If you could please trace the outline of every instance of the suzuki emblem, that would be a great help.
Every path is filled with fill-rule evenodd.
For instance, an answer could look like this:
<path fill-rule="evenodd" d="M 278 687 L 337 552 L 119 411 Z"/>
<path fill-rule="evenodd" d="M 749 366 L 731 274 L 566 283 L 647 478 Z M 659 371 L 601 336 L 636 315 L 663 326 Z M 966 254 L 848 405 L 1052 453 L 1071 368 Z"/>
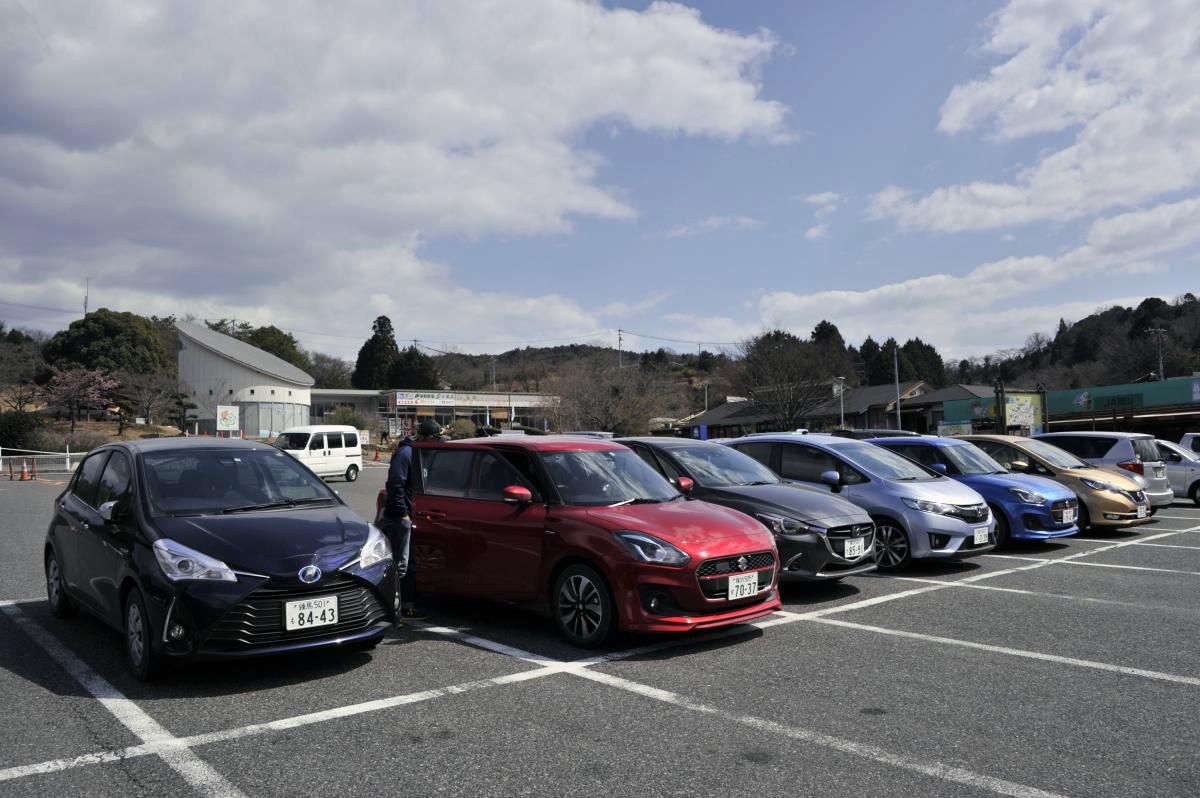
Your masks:
<path fill-rule="evenodd" d="M 744 556 L 740 556 L 736 562 L 737 567 L 739 571 L 745 571 L 749 564 L 749 560 Z"/>
<path fill-rule="evenodd" d="M 322 574 L 320 568 L 314 565 L 307 565 L 298 572 L 298 577 L 302 583 L 311 584 L 317 582 L 320 578 Z"/>

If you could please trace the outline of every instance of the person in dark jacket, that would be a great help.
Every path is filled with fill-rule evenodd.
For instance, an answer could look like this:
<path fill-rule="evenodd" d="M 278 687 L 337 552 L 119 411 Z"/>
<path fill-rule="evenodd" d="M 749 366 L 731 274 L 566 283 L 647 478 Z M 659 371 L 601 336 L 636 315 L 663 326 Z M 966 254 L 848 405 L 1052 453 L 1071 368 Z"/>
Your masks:
<path fill-rule="evenodd" d="M 412 499 L 415 474 L 413 470 L 414 462 L 419 463 L 412 448 L 413 438 L 407 436 L 400 441 L 392 455 L 386 483 L 386 497 L 381 528 L 390 540 L 399 581 L 400 619 L 419 620 L 426 617 L 416 609 L 415 575 L 410 550 L 412 523 Z M 426 419 L 419 423 L 417 441 L 441 440 L 441 426 L 431 419 Z"/>

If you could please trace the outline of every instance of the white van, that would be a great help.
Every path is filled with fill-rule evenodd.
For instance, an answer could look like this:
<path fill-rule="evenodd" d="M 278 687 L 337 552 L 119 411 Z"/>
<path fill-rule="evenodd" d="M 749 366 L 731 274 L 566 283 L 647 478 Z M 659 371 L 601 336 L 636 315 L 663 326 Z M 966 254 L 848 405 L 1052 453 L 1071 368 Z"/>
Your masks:
<path fill-rule="evenodd" d="M 319 476 L 330 477 L 344 476 L 349 483 L 356 480 L 362 467 L 362 443 L 358 432 L 353 426 L 333 425 L 312 425 L 293 427 L 280 433 L 274 442 L 275 446 L 293 456 Z"/>

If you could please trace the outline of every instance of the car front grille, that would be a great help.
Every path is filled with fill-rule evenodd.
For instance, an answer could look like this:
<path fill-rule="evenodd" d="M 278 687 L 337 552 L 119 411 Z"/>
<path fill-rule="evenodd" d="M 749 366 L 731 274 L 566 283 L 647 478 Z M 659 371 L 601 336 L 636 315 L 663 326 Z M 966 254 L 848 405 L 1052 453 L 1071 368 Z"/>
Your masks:
<path fill-rule="evenodd" d="M 755 553 L 704 561 L 697 570 L 698 581 L 703 595 L 707 600 L 720 600 L 728 597 L 728 576 L 732 574 L 747 573 L 757 571 L 759 593 L 769 588 L 773 582 L 776 562 L 773 552 L 759 552 Z M 746 562 L 744 568 L 739 561 L 744 557 Z"/>
<path fill-rule="evenodd" d="M 961 505 L 954 505 L 955 510 L 948 514 L 969 523 L 986 521 L 989 517 L 989 512 L 986 504 Z"/>
<path fill-rule="evenodd" d="M 874 535 L 874 524 L 859 524 L 854 526 L 837 527 L 829 530 L 826 536 L 830 547 L 837 556 L 845 558 L 845 544 L 848 539 L 862 537 L 867 539 L 864 543 L 864 550 L 870 548 Z"/>
<path fill-rule="evenodd" d="M 362 631 L 385 619 L 385 610 L 372 590 L 363 583 L 342 575 L 333 575 L 319 584 L 307 586 L 266 584 L 256 589 L 227 611 L 215 625 L 205 641 L 205 648 L 213 650 L 233 650 L 335 637 Z M 284 602 L 331 595 L 338 597 L 338 623 L 330 625 L 289 631 L 285 629 Z"/>

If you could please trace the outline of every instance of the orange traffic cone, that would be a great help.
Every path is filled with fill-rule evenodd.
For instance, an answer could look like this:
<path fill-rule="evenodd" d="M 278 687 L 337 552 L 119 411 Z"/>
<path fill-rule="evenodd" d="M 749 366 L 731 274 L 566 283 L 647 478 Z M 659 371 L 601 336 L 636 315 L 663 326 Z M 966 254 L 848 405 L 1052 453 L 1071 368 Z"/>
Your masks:
<path fill-rule="evenodd" d="M 379 462 L 380 460 L 380 456 L 379 451 L 377 448 L 374 453 L 373 461 L 375 462 Z"/>
<path fill-rule="evenodd" d="M 20 474 L 20 481 L 30 481 L 30 474 L 28 468 L 27 461 L 23 459 L 22 462 L 22 468 Z"/>

